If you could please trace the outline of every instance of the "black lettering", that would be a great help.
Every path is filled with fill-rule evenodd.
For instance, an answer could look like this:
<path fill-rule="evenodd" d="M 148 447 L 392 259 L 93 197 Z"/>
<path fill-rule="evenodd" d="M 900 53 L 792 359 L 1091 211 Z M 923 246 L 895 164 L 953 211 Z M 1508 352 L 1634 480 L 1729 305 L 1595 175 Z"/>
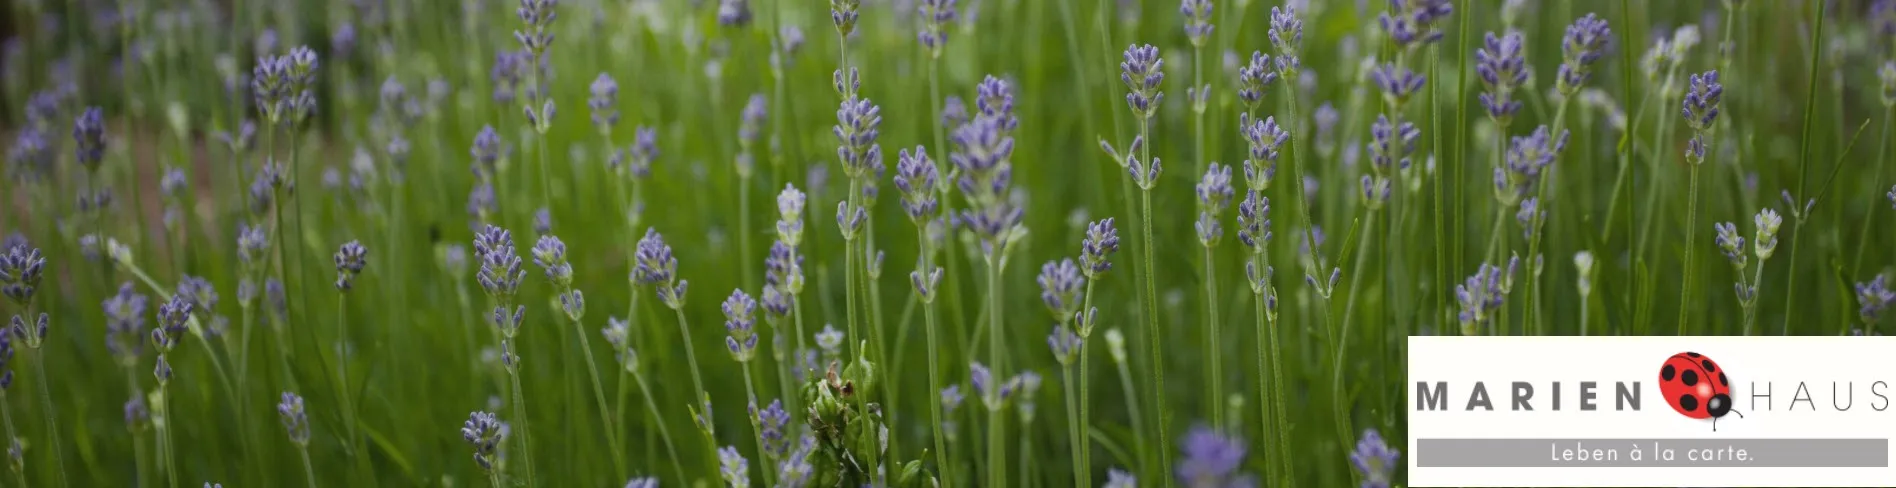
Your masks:
<path fill-rule="evenodd" d="M 1597 410 L 1597 406 L 1594 401 L 1597 397 L 1595 390 L 1597 386 L 1596 382 L 1587 381 L 1581 383 L 1580 404 L 1580 410 L 1585 411 L 1592 411 Z"/>
<path fill-rule="evenodd" d="M 1772 383 L 1767 382 L 1764 386 L 1763 393 L 1759 394 L 1759 390 L 1756 382 L 1751 382 L 1751 410 L 1758 411 L 1769 411 L 1773 405 L 1772 398 Z M 1757 407 L 1757 400 L 1762 397 L 1766 402 L 1766 406 L 1762 408 Z"/>
<path fill-rule="evenodd" d="M 1641 391 L 1639 382 L 1628 383 L 1624 382 L 1618 382 L 1616 386 L 1617 393 L 1616 398 L 1616 410 L 1621 411 L 1627 410 L 1628 405 L 1632 406 L 1630 410 L 1637 411 L 1641 410 Z"/>
<path fill-rule="evenodd" d="M 1429 383 L 1424 382 L 1416 382 L 1416 411 L 1437 411 L 1446 410 L 1447 406 L 1445 397 L 1446 387 L 1446 382 L 1435 382 L 1431 391 Z"/>
<path fill-rule="evenodd" d="M 1524 382 L 1512 382 L 1512 409 L 1516 411 L 1533 411 L 1529 401 L 1533 395 L 1533 389 L 1530 383 Z"/>

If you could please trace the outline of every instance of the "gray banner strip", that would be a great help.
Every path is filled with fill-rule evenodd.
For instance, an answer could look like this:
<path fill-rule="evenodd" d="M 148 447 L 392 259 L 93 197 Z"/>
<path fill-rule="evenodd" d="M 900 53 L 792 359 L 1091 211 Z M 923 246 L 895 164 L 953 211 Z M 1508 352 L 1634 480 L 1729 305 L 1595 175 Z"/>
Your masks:
<path fill-rule="evenodd" d="M 1414 455 L 1418 467 L 1744 467 L 1801 468 L 1890 467 L 1890 443 L 1888 439 L 1418 439 Z"/>

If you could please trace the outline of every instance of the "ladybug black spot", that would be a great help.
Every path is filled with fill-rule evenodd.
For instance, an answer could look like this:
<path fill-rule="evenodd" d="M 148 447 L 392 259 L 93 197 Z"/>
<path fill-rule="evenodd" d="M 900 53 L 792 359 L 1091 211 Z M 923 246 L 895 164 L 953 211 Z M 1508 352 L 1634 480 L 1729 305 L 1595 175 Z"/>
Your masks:
<path fill-rule="evenodd" d="M 1694 358 L 1698 358 L 1702 356 L 1701 354 L 1694 352 L 1687 352 L 1686 354 L 1690 357 Z"/>
<path fill-rule="evenodd" d="M 1712 397 L 1707 403 L 1707 413 L 1715 417 L 1722 417 L 1731 412 L 1731 402 L 1727 395 L 1720 394 Z"/>
<path fill-rule="evenodd" d="M 1721 386 L 1729 386 L 1729 382 L 1727 377 L 1725 373 L 1721 372 L 1719 374 L 1719 381 Z"/>
<path fill-rule="evenodd" d="M 1660 374 L 1662 381 L 1672 381 L 1676 374 L 1675 368 L 1672 365 L 1668 364 L 1662 367 Z"/>
<path fill-rule="evenodd" d="M 1717 369 L 1716 365 L 1709 360 L 1702 360 L 1700 364 L 1707 373 L 1715 372 Z"/>
<path fill-rule="evenodd" d="M 1688 394 L 1686 395 L 1681 395 L 1678 401 L 1678 406 L 1687 412 L 1697 411 L 1699 406 L 1699 402 L 1697 398 Z"/>
<path fill-rule="evenodd" d="M 1699 381 L 1699 376 L 1696 371 L 1687 370 L 1682 373 L 1679 380 L 1686 386 L 1695 386 Z"/>

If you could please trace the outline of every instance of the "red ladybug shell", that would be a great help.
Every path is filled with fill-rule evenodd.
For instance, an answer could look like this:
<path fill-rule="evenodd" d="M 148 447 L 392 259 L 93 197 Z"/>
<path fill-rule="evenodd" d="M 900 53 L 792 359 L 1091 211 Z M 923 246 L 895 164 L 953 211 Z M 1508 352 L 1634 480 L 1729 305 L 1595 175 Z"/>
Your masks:
<path fill-rule="evenodd" d="M 1730 382 L 1723 369 L 1708 357 L 1694 352 L 1682 352 L 1669 357 L 1662 366 L 1659 376 L 1662 396 L 1675 411 L 1690 418 L 1705 419 L 1713 416 L 1708 408 L 1714 396 L 1724 395 L 1729 403 Z"/>

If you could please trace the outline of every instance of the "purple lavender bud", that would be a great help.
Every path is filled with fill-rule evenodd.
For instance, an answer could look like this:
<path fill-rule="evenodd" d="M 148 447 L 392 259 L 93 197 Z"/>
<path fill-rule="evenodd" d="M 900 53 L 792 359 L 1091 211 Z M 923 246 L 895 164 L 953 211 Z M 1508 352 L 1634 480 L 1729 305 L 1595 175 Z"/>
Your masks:
<path fill-rule="evenodd" d="M 1742 270 L 1748 258 L 1744 251 L 1744 239 L 1738 232 L 1736 225 L 1730 222 L 1714 223 L 1717 234 L 1716 243 L 1732 263 L 1735 268 Z"/>
<path fill-rule="evenodd" d="M 1890 201 L 1893 209 L 1896 209 L 1896 185 L 1892 185 L 1891 190 L 1887 193 L 1887 197 Z"/>
<path fill-rule="evenodd" d="M 1211 163 L 1195 188 L 1197 197 L 1200 205 L 1214 216 L 1227 207 L 1234 193 L 1230 180 L 1231 174 L 1230 167 L 1215 162 Z"/>
<path fill-rule="evenodd" d="M 943 388 L 939 393 L 939 400 L 943 406 L 944 415 L 953 413 L 962 404 L 965 399 L 958 384 L 952 384 Z"/>
<path fill-rule="evenodd" d="M 1052 354 L 1059 363 L 1064 365 L 1071 364 L 1078 354 L 1082 340 L 1071 328 L 1061 325 L 1055 325 L 1047 339 Z"/>
<path fill-rule="evenodd" d="M 48 180 L 52 175 L 54 156 L 54 147 L 42 130 L 29 126 L 19 131 L 15 136 L 14 145 L 7 150 L 8 174 L 18 181 L 26 182 Z"/>
<path fill-rule="evenodd" d="M 1382 92 L 1386 101 L 1399 108 L 1404 104 L 1424 85 L 1426 78 L 1420 74 L 1401 66 L 1386 63 L 1375 67 L 1371 72 L 1371 80 Z"/>
<path fill-rule="evenodd" d="M 1079 268 L 1072 259 L 1045 262 L 1036 280 L 1041 290 L 1041 298 L 1056 320 L 1063 320 L 1074 315 L 1082 304 L 1081 296 L 1086 284 L 1086 279 Z"/>
<path fill-rule="evenodd" d="M 734 446 L 724 446 L 718 450 L 721 477 L 730 488 L 749 488 L 750 483 L 748 462 Z"/>
<path fill-rule="evenodd" d="M 763 443 L 762 450 L 766 453 L 766 457 L 775 458 L 783 456 L 789 450 L 789 440 L 786 435 L 790 420 L 790 415 L 784 408 L 781 399 L 772 401 L 764 410 L 755 413 L 760 421 L 760 434 Z"/>
<path fill-rule="evenodd" d="M 482 263 L 477 274 L 477 279 L 489 296 L 504 304 L 511 304 L 520 283 L 524 276 L 524 272 L 521 268 L 521 260 L 515 252 L 514 244 L 510 232 L 497 226 L 487 225 L 476 237 L 474 241 L 476 255 Z"/>
<path fill-rule="evenodd" d="M 0 293 L 24 307 L 35 294 L 42 280 L 45 261 L 38 248 L 29 248 L 23 244 L 9 246 L 5 249 L 0 249 Z"/>
<path fill-rule="evenodd" d="M 1263 190 L 1268 189 L 1275 172 L 1275 163 L 1279 156 L 1279 149 L 1287 141 L 1290 134 L 1275 122 L 1274 117 L 1267 117 L 1263 119 L 1253 119 L 1247 114 L 1241 114 L 1239 122 L 1240 133 L 1247 141 L 1249 148 L 1248 156 L 1244 164 L 1244 176 L 1248 187 L 1253 190 Z"/>
<path fill-rule="evenodd" d="M 751 95 L 741 114 L 738 138 L 741 144 L 748 148 L 758 139 L 767 116 L 767 100 L 763 94 L 758 93 Z"/>
<path fill-rule="evenodd" d="M 1689 76 L 1689 87 L 1683 98 L 1682 113 L 1688 124 L 1695 132 L 1704 133 L 1711 130 L 1720 110 L 1719 106 L 1722 98 L 1722 86 L 1719 82 L 1719 73 L 1715 70 Z"/>
<path fill-rule="evenodd" d="M 609 74 L 602 72 L 590 85 L 590 96 L 588 103 L 594 125 L 603 131 L 608 130 L 618 123 L 620 115 L 616 107 L 618 96 L 618 85 Z"/>
<path fill-rule="evenodd" d="M 102 306 L 106 320 L 107 350 L 122 363 L 135 362 L 142 351 L 142 338 L 138 336 L 144 332 L 144 317 L 147 310 L 147 297 L 136 293 L 134 285 L 128 281 L 121 284 L 116 294 L 104 300 Z"/>
<path fill-rule="evenodd" d="M 1517 221 L 1521 226 L 1524 240 L 1531 240 L 1538 223 L 1545 219 L 1544 209 L 1540 208 L 1538 197 L 1529 197 L 1519 203 L 1519 208 L 1516 215 Z"/>
<path fill-rule="evenodd" d="M 945 99 L 942 111 L 940 115 L 940 122 L 943 127 L 954 128 L 967 123 L 970 119 L 966 106 L 960 97 L 953 95 L 948 95 Z"/>
<path fill-rule="evenodd" d="M 1156 113 L 1157 107 L 1163 96 L 1159 89 L 1164 77 L 1163 62 L 1156 47 L 1149 45 L 1133 45 L 1128 47 L 1123 56 L 1124 59 L 1120 65 L 1122 71 L 1121 79 L 1129 91 L 1126 97 L 1129 106 L 1135 114 L 1143 119 L 1149 119 Z"/>
<path fill-rule="evenodd" d="M 1524 47 L 1524 35 L 1517 31 L 1510 31 L 1498 38 L 1493 32 L 1485 33 L 1483 46 L 1476 51 L 1476 71 L 1479 78 L 1488 91 L 1479 95 L 1480 100 L 1490 117 L 1499 121 L 1508 121 L 1521 108 L 1522 102 L 1513 98 L 1513 92 L 1524 84 L 1529 74 L 1523 53 Z"/>
<path fill-rule="evenodd" d="M 1390 10 L 1381 14 L 1378 20 L 1382 28 L 1399 47 L 1408 48 L 1421 44 L 1433 43 L 1444 37 L 1440 24 L 1446 21 L 1453 12 L 1453 8 L 1449 0 L 1390 0 Z"/>
<path fill-rule="evenodd" d="M 310 439 L 310 428 L 303 398 L 291 392 L 282 392 L 280 401 L 277 405 L 277 411 L 292 443 L 302 446 L 306 446 Z"/>
<path fill-rule="evenodd" d="M 753 19 L 748 0 L 720 0 L 717 12 L 717 18 L 719 25 L 727 27 L 744 27 L 749 25 Z"/>
<path fill-rule="evenodd" d="M 1481 264 L 1477 271 L 1454 289 L 1456 299 L 1461 308 L 1459 316 L 1463 335 L 1474 335 L 1492 318 L 1492 314 L 1504 303 L 1515 264 L 1512 260 L 1506 269 L 1485 263 Z"/>
<path fill-rule="evenodd" d="M 1137 479 L 1133 474 L 1118 468 L 1109 469 L 1107 482 L 1101 488 L 1138 488 Z"/>
<path fill-rule="evenodd" d="M 789 294 L 796 294 L 801 292 L 803 284 L 803 278 L 800 266 L 803 258 L 796 253 L 794 247 L 782 241 L 773 242 L 765 262 L 766 266 L 766 283 L 778 287 L 783 291 Z"/>
<path fill-rule="evenodd" d="M 928 155 L 925 147 L 917 145 L 912 153 L 906 149 L 898 151 L 898 163 L 894 182 L 902 196 L 902 205 L 905 211 L 917 225 L 921 225 L 934 216 L 938 208 L 937 191 L 938 170 Z"/>
<path fill-rule="evenodd" d="M 846 39 L 854 31 L 858 18 L 858 10 L 861 0 L 830 0 L 831 19 L 837 31 Z"/>
<path fill-rule="evenodd" d="M 523 48 L 537 57 L 541 57 L 554 39 L 550 26 L 557 16 L 555 9 L 559 0 L 520 0 L 516 12 L 526 30 L 516 30 L 513 35 Z"/>
<path fill-rule="evenodd" d="M 1883 310 L 1896 300 L 1896 293 L 1890 290 L 1885 276 L 1879 275 L 1870 281 L 1857 283 L 1855 287 L 1856 296 L 1860 306 L 1859 315 L 1862 321 L 1867 325 L 1874 325 Z"/>
<path fill-rule="evenodd" d="M 187 324 L 193 311 L 193 305 L 181 297 L 174 296 L 160 307 L 158 312 L 159 324 L 151 330 L 153 344 L 162 352 L 169 351 L 175 347 L 187 331 Z"/>
<path fill-rule="evenodd" d="M 921 0 L 919 12 L 921 17 L 921 30 L 917 35 L 918 40 L 933 56 L 938 57 L 947 39 L 946 25 L 957 19 L 956 0 Z"/>
<path fill-rule="evenodd" d="M 123 404 L 122 409 L 127 428 L 135 432 L 140 431 L 148 424 L 150 417 L 150 412 L 141 394 L 135 394 Z"/>
<path fill-rule="evenodd" d="M 881 119 L 879 107 L 867 99 L 852 97 L 841 103 L 836 113 L 838 122 L 833 128 L 833 132 L 839 143 L 837 153 L 844 167 L 845 174 L 852 179 L 864 179 L 881 164 L 881 151 L 877 141 Z"/>
<path fill-rule="evenodd" d="M 345 22 L 336 28 L 331 37 L 332 56 L 338 58 L 345 58 L 354 51 L 357 41 L 357 33 L 356 29 L 352 23 Z"/>
<path fill-rule="evenodd" d="M 754 310 L 756 306 L 755 300 L 741 290 L 734 290 L 721 307 L 726 318 L 725 325 L 727 331 L 726 346 L 734 359 L 740 362 L 747 362 L 754 357 L 758 338 L 754 331 Z"/>
<path fill-rule="evenodd" d="M 1254 110 L 1261 101 L 1265 91 L 1272 82 L 1276 81 L 1278 74 L 1271 68 L 1271 57 L 1259 51 L 1253 51 L 1249 63 L 1239 68 L 1239 98 Z"/>
<path fill-rule="evenodd" d="M 1404 121 L 1393 123 L 1385 116 L 1379 114 L 1377 119 L 1372 125 L 1371 130 L 1372 140 L 1368 145 L 1372 167 L 1377 175 L 1385 177 L 1391 175 L 1391 169 L 1407 170 L 1410 164 L 1410 156 L 1414 151 L 1421 132 L 1414 124 Z"/>
<path fill-rule="evenodd" d="M 975 393 L 980 396 L 990 409 L 998 409 L 998 404 L 1002 393 L 996 389 L 1002 386 L 995 383 L 990 370 L 984 365 L 978 362 L 970 362 L 970 384 Z"/>
<path fill-rule="evenodd" d="M 104 124 L 102 110 L 97 107 L 88 107 L 74 122 L 72 133 L 75 143 L 75 158 L 90 172 L 96 172 L 99 164 L 102 160 L 105 147 L 104 136 Z"/>
<path fill-rule="evenodd" d="M 1363 479 L 1362 488 L 1387 488 L 1391 485 L 1393 473 L 1397 467 L 1396 463 L 1400 456 L 1400 451 L 1389 448 L 1376 429 L 1369 429 L 1364 431 L 1355 449 L 1350 455 L 1351 462 L 1362 475 Z"/>
<path fill-rule="evenodd" d="M 160 385 L 166 384 L 173 377 L 173 370 L 165 354 L 159 354 L 155 360 L 154 375 Z"/>
<path fill-rule="evenodd" d="M 270 278 L 265 280 L 264 289 L 264 295 L 267 303 L 276 320 L 280 321 L 285 320 L 287 313 L 287 300 L 286 291 L 282 282 L 276 278 Z"/>
<path fill-rule="evenodd" d="M 477 165 L 475 166 L 476 174 L 488 178 L 494 177 L 496 172 L 495 167 L 501 156 L 503 144 L 498 134 L 491 125 L 483 127 L 474 139 L 471 154 Z"/>
<path fill-rule="evenodd" d="M 484 470 L 493 470 L 497 455 L 498 448 L 505 436 L 506 430 L 501 422 L 491 413 L 475 411 L 471 413 L 469 419 L 465 421 L 461 431 L 464 440 L 473 447 L 476 463 Z"/>
<path fill-rule="evenodd" d="M 988 74 L 977 87 L 976 106 L 981 116 L 1001 121 L 1001 129 L 1010 134 L 1017 128 L 1018 119 L 1014 114 L 1014 101 L 1012 85 L 1006 81 Z"/>
<path fill-rule="evenodd" d="M 1207 426 L 1197 425 L 1188 432 L 1180 444 L 1183 454 L 1179 459 L 1176 471 L 1181 484 L 1191 487 L 1223 487 L 1254 486 L 1256 482 L 1252 476 L 1238 472 L 1248 452 L 1243 440 L 1233 435 L 1227 435 Z"/>
<path fill-rule="evenodd" d="M 494 63 L 490 71 L 490 79 L 494 86 L 492 98 L 495 102 L 502 104 L 510 104 L 514 102 L 521 83 L 525 73 L 526 65 L 531 62 L 530 52 L 502 50 L 496 53 Z"/>
<path fill-rule="evenodd" d="M 337 290 L 346 291 L 351 289 L 354 278 L 359 274 L 366 264 L 367 249 L 358 242 L 353 240 L 342 245 L 340 249 L 333 255 L 333 260 L 339 275 L 336 284 Z"/>
<path fill-rule="evenodd" d="M 1875 0 L 1870 4 L 1869 19 L 1878 34 L 1882 36 L 1896 36 L 1896 1 L 1884 0 Z"/>
<path fill-rule="evenodd" d="M 176 295 L 182 297 L 193 304 L 196 312 L 203 314 L 211 312 L 219 302 L 219 297 L 210 281 L 200 277 L 185 275 L 181 279 L 177 287 Z"/>
<path fill-rule="evenodd" d="M 538 240 L 532 250 L 533 259 L 535 264 L 543 269 L 545 275 L 550 282 L 554 283 L 557 288 L 564 289 L 572 287 L 573 273 L 572 267 L 566 257 L 566 246 L 558 237 L 550 235 L 543 235 Z"/>
<path fill-rule="evenodd" d="M 1082 240 L 1082 250 L 1080 261 L 1081 271 L 1086 275 L 1087 279 L 1096 279 L 1111 268 L 1110 255 L 1118 251 L 1119 239 L 1114 224 L 1114 218 L 1107 218 L 1089 224 L 1085 235 Z"/>
<path fill-rule="evenodd" d="M 653 165 L 656 161 L 660 154 L 657 144 L 657 135 L 656 130 L 648 127 L 640 127 L 635 130 L 635 141 L 631 147 L 628 162 L 628 167 L 632 175 L 636 178 L 644 178 L 649 177 Z"/>
<path fill-rule="evenodd" d="M 1576 21 L 1567 28 L 1562 44 L 1563 62 L 1558 69 L 1557 88 L 1559 92 L 1569 95 L 1579 92 L 1589 79 L 1592 71 L 1592 67 L 1605 53 L 1606 44 L 1611 37 L 1611 31 L 1605 20 L 1590 13 Z"/>
<path fill-rule="evenodd" d="M 1303 30 L 1303 25 L 1297 14 L 1296 8 L 1292 5 L 1286 5 L 1282 9 L 1272 6 L 1268 34 L 1274 47 L 1280 53 L 1280 57 L 1289 57 L 1294 59 L 1299 51 Z"/>
<path fill-rule="evenodd" d="M 1504 204 L 1511 205 L 1527 194 L 1535 187 L 1544 169 L 1552 165 L 1567 142 L 1569 133 L 1565 130 L 1557 137 L 1551 136 L 1544 124 L 1527 136 L 1515 136 L 1506 154 L 1504 166 L 1495 170 L 1496 197 Z"/>
<path fill-rule="evenodd" d="M 1214 26 L 1210 24 L 1213 6 L 1210 0 L 1182 0 L 1179 9 L 1181 15 L 1184 19 L 1184 31 L 1194 47 L 1202 47 L 1206 38 L 1211 34 Z"/>
<path fill-rule="evenodd" d="M 1270 205 L 1268 197 L 1263 196 L 1259 190 L 1247 190 L 1246 197 L 1239 203 L 1237 219 L 1239 226 L 1238 235 L 1241 242 L 1246 246 L 1252 248 L 1253 252 L 1261 253 L 1266 251 L 1265 245 L 1271 236 L 1269 215 Z"/>

